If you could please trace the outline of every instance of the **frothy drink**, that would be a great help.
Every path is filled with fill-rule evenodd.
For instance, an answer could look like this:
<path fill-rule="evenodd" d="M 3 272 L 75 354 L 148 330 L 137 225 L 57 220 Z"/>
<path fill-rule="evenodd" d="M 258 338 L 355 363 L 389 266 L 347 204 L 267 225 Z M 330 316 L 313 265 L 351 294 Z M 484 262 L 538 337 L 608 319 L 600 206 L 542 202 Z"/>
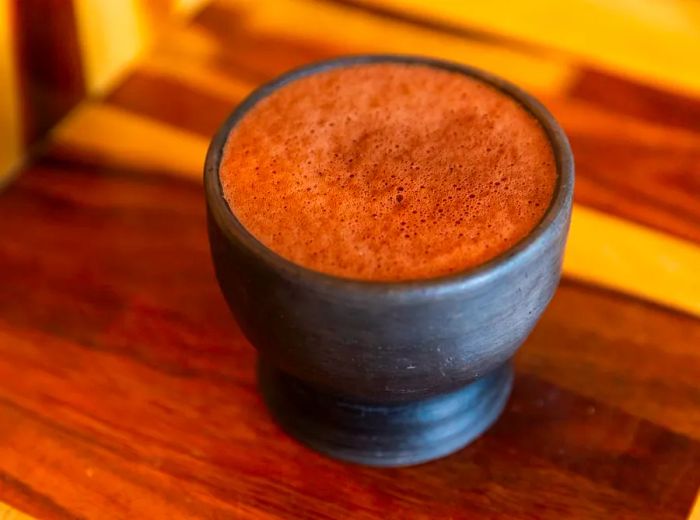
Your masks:
<path fill-rule="evenodd" d="M 550 143 L 539 122 L 516 101 L 492 87 L 460 73 L 418 64 L 381 63 L 356 65 L 328 70 L 292 81 L 258 102 L 231 131 L 222 158 L 220 177 L 225 198 L 236 217 L 263 244 L 285 258 L 313 270 L 352 279 L 391 281 L 423 279 L 451 274 L 478 266 L 511 248 L 538 224 L 550 203 L 558 175 Z"/>

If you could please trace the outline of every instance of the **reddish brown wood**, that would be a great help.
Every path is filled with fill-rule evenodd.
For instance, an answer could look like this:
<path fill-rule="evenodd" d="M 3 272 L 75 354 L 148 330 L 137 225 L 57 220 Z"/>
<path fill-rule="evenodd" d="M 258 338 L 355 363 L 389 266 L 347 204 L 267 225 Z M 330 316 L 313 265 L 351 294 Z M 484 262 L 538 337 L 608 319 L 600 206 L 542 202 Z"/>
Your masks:
<path fill-rule="evenodd" d="M 581 284 L 565 282 L 518 359 L 518 377 L 513 398 L 497 427 L 466 450 L 444 460 L 414 468 L 379 470 L 347 465 L 324 458 L 288 439 L 270 420 L 256 391 L 254 377 L 255 355 L 230 318 L 215 283 L 208 256 L 201 191 L 199 183 L 90 165 L 51 155 L 35 164 L 2 196 L 0 206 L 0 266 L 3 282 L 0 312 L 0 499 L 42 517 L 202 516 L 330 518 L 431 518 L 440 517 L 557 518 L 573 516 L 683 518 L 700 483 L 700 426 L 692 414 L 700 404 L 697 353 L 692 350 L 700 331 L 698 320 Z"/>
<path fill-rule="evenodd" d="M 106 97 L 106 101 L 115 105 L 140 114 L 202 135 L 209 139 L 232 110 L 232 100 L 222 98 L 214 94 L 207 93 L 165 76 L 138 69 L 131 74 Z"/>
<path fill-rule="evenodd" d="M 578 177 L 577 200 L 582 203 L 700 243 L 700 123 L 700 101 L 671 91 L 643 85 L 590 68 L 583 68 L 565 99 L 553 101 L 554 108 L 564 119 L 576 159 Z M 584 101 L 586 109 L 574 112 L 568 109 Z"/>
<path fill-rule="evenodd" d="M 17 72 L 21 87 L 22 112 L 25 142 L 29 144 L 41 137 L 83 97 L 85 89 L 74 7 L 72 1 L 60 0 L 16 0 L 7 3 L 14 15 L 17 61 Z"/>
<path fill-rule="evenodd" d="M 571 88 L 570 93 L 572 97 L 592 102 L 614 112 L 644 119 L 653 123 L 700 132 L 700 100 L 678 92 L 673 92 L 656 87 L 641 84 L 628 79 L 598 70 L 589 68 L 583 68 Z"/>
<path fill-rule="evenodd" d="M 246 22 L 245 13 L 225 4 L 214 3 L 207 6 L 193 21 L 194 26 L 204 31 L 219 44 L 218 51 L 212 60 L 212 65 L 222 71 L 235 74 L 238 78 L 258 84 L 270 80 L 284 71 L 306 64 L 353 51 L 350 46 L 341 47 L 317 41 L 305 41 L 270 32 L 252 31 Z"/>
<path fill-rule="evenodd" d="M 700 242 L 700 133 L 697 148 L 675 146 L 671 136 L 666 143 L 648 143 L 580 133 L 574 130 L 568 132 L 576 160 L 577 174 L 576 201 L 662 231 L 668 232 L 685 239 Z"/>

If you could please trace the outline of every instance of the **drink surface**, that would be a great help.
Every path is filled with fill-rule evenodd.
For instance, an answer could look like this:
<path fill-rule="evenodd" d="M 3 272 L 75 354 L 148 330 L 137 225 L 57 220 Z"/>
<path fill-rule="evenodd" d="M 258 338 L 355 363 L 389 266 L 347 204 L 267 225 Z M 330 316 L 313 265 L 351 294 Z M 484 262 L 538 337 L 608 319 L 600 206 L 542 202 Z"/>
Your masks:
<path fill-rule="evenodd" d="M 258 102 L 233 128 L 226 143 L 219 172 L 224 196 L 237 219 L 263 244 L 288 260 L 316 271 L 352 279 L 391 281 L 424 279 L 448 275 L 475 267 L 510 249 L 539 223 L 551 201 L 557 177 L 556 164 L 549 140 L 539 122 L 513 98 L 478 80 L 459 73 L 425 65 L 382 63 L 341 67 L 294 80 Z"/>

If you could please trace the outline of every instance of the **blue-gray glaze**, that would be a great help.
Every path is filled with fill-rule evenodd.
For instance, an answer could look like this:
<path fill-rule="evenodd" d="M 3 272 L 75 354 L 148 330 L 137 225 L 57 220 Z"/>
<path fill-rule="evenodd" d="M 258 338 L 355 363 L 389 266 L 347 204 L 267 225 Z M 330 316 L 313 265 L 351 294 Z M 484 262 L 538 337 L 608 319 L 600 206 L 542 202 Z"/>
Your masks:
<path fill-rule="evenodd" d="M 372 55 L 341 58 L 306 67 L 287 74 L 255 91 L 234 111 L 215 136 L 208 151 L 204 175 L 212 256 L 220 287 L 243 332 L 265 358 L 264 396 L 277 420 L 293 435 L 319 450 L 344 459 L 374 465 L 400 465 L 416 463 L 444 455 L 464 445 L 489 426 L 504 406 L 511 379 L 502 375 L 509 360 L 532 329 L 554 293 L 560 277 L 562 258 L 570 219 L 574 177 L 573 157 L 565 135 L 550 113 L 538 101 L 511 84 L 488 73 L 466 66 L 421 57 Z M 559 176 L 551 203 L 540 223 L 513 248 L 476 268 L 441 278 L 403 282 L 382 282 L 351 280 L 316 272 L 286 260 L 255 239 L 236 218 L 223 197 L 218 173 L 223 147 L 231 129 L 255 103 L 288 82 L 330 68 L 377 61 L 427 65 L 463 73 L 489 83 L 521 103 L 540 121 L 553 146 Z M 418 419 L 429 400 L 433 409 L 440 409 L 439 400 L 454 414 L 427 425 Z M 402 436 L 378 410 L 387 405 L 405 417 Z M 347 410 L 355 410 L 360 429 L 370 428 L 371 436 L 354 433 Z M 450 441 L 439 441 L 441 434 L 430 429 L 460 430 Z M 475 394 L 481 396 L 482 406 L 455 407 L 446 403 L 473 403 Z M 353 403 L 344 407 L 341 422 L 337 412 L 342 403 Z M 299 396 L 315 394 L 304 406 Z M 393 451 L 385 445 L 388 438 L 395 447 Z"/>

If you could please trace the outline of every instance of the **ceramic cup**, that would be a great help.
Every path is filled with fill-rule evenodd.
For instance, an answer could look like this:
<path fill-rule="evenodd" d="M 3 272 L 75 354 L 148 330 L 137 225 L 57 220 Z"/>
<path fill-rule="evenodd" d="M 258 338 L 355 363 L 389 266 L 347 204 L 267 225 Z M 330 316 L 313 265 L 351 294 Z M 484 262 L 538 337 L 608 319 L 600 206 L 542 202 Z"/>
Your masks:
<path fill-rule="evenodd" d="M 256 90 L 233 111 L 213 139 L 206 158 L 204 177 L 211 251 L 219 285 L 244 334 L 259 353 L 259 380 L 261 393 L 273 417 L 290 435 L 318 451 L 340 459 L 376 466 L 404 466 L 423 462 L 456 452 L 486 430 L 501 414 L 509 395 L 513 378 L 510 360 L 532 329 L 557 288 L 571 211 L 574 176 L 573 159 L 567 138 L 553 117 L 538 101 L 503 79 L 467 66 L 422 57 L 373 55 L 341 58 L 297 69 Z M 558 178 L 551 203 L 540 223 L 513 248 L 479 266 L 454 275 L 409 282 L 379 282 L 352 280 L 316 272 L 286 260 L 262 244 L 247 231 L 223 197 L 218 171 L 227 135 L 253 105 L 277 89 L 293 80 L 333 68 L 380 62 L 419 64 L 460 73 L 484 81 L 516 100 L 539 120 L 550 140 L 556 158 Z"/>

